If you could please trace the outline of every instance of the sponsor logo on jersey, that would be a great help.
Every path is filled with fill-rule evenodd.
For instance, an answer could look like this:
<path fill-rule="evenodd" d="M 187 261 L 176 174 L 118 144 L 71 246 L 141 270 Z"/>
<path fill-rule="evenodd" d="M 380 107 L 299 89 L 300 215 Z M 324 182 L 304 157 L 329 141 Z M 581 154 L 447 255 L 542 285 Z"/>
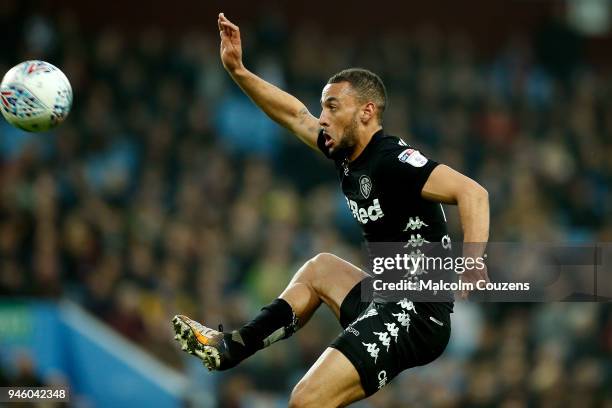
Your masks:
<path fill-rule="evenodd" d="M 354 201 L 347 198 L 347 203 L 355 219 L 357 219 L 361 224 L 365 224 L 369 221 L 375 221 L 383 217 L 384 215 L 378 199 L 374 199 L 371 206 L 364 208 L 358 206 L 357 202 Z"/>
<path fill-rule="evenodd" d="M 370 179 L 367 175 L 362 175 L 359 179 L 360 190 L 364 198 L 369 198 L 370 193 L 372 189 L 372 183 Z"/>
<path fill-rule="evenodd" d="M 424 156 L 417 150 L 411 149 L 413 148 L 408 148 L 398 155 L 399 161 L 405 163 L 409 164 L 415 167 L 423 167 L 427 163 L 428 159 Z"/>
<path fill-rule="evenodd" d="M 405 163 L 410 155 L 415 152 L 415 150 L 411 148 L 408 148 L 401 152 L 399 156 L 398 154 L 398 158 L 400 161 Z"/>

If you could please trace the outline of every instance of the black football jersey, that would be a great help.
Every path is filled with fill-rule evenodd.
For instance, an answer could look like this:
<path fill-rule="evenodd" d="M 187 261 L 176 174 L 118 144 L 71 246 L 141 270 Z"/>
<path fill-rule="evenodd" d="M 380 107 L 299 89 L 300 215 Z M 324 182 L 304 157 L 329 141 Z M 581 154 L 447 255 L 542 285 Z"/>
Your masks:
<path fill-rule="evenodd" d="M 377 242 L 404 242 L 418 248 L 423 243 L 441 243 L 445 240 L 451 241 L 447 234 L 446 219 L 441 204 L 423 199 L 421 195 L 421 191 L 429 176 L 438 163 L 426 157 L 417 150 L 408 145 L 400 138 L 386 135 L 381 128 L 374 136 L 359 156 L 350 163 L 347 158 L 334 160 L 341 185 L 349 210 L 360 225 L 365 239 L 368 243 Z M 325 145 L 323 134 L 320 132 L 317 145 L 329 159 L 329 153 Z"/>
<path fill-rule="evenodd" d="M 429 176 L 438 163 L 426 157 L 397 137 L 387 135 L 381 130 L 375 134 L 360 155 L 350 163 L 347 158 L 334 160 L 341 185 L 349 209 L 354 217 L 361 226 L 370 258 L 381 255 L 380 248 L 402 249 L 413 254 L 422 250 L 430 256 L 439 255 L 439 251 L 445 251 L 451 247 L 451 240 L 447 233 L 446 218 L 441 204 L 423 199 L 420 193 Z M 444 291 L 437 292 L 424 291 L 419 293 L 413 291 L 407 295 L 414 300 L 433 301 L 432 307 L 446 308 L 452 311 L 452 293 Z M 327 157 L 331 158 L 325 144 L 324 136 L 320 132 L 317 145 Z M 391 299 L 389 293 L 374 291 L 374 300 L 387 301 Z M 442 276 L 439 272 L 429 270 L 426 275 L 432 280 Z"/>

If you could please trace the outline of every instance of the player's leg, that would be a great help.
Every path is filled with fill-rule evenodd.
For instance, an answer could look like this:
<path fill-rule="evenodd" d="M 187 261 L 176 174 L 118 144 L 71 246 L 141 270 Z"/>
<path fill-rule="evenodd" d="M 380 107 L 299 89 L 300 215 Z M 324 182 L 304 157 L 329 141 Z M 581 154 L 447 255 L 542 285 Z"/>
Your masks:
<path fill-rule="evenodd" d="M 366 273 L 352 264 L 332 254 L 322 252 L 304 264 L 293 277 L 286 289 L 281 293 L 280 298 L 290 304 L 293 310 L 299 318 L 299 326 L 303 327 L 321 303 L 325 303 L 339 320 L 340 318 L 340 309 L 343 301 L 356 284 L 368 277 Z"/>
<path fill-rule="evenodd" d="M 331 254 L 319 254 L 307 262 L 300 268 L 279 298 L 262 308 L 260 313 L 252 320 L 241 328 L 230 333 L 226 333 L 208 328 L 184 316 L 175 316 L 173 323 L 177 334 L 175 338 L 181 343 L 184 350 L 201 358 L 209 369 L 218 369 L 223 370 L 234 366 L 257 351 L 281 339 L 288 337 L 308 320 L 321 303 L 326 303 L 338 318 L 342 303 L 347 295 L 367 274 L 351 264 Z"/>
<path fill-rule="evenodd" d="M 315 407 L 319 408 L 330 407 L 343 407 L 353 402 L 364 398 L 366 394 L 362 387 L 359 374 L 347 357 L 339 351 L 329 347 L 324 352 L 294 388 L 289 401 L 289 407 L 296 408 Z"/>

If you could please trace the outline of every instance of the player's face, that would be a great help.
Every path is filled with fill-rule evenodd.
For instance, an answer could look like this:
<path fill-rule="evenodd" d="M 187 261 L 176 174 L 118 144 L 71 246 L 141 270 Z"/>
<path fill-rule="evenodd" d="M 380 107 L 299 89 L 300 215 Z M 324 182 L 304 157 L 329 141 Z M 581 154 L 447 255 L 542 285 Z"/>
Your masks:
<path fill-rule="evenodd" d="M 349 83 L 345 82 L 328 84 L 323 88 L 321 101 L 322 109 L 319 121 L 322 128 L 325 139 L 325 145 L 329 150 L 330 155 L 337 156 L 342 152 L 350 152 L 355 146 L 357 142 L 358 120 L 358 116 L 359 104 Z"/>

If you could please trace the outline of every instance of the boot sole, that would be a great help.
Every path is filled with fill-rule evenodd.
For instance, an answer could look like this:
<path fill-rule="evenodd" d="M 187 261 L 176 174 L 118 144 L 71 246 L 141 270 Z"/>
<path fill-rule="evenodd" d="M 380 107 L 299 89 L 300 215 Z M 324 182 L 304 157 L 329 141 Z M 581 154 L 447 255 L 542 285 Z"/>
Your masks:
<path fill-rule="evenodd" d="M 174 330 L 176 334 L 174 338 L 181 346 L 182 350 L 201 359 L 205 367 L 210 371 L 217 370 L 220 364 L 220 355 L 218 350 L 212 346 L 203 344 L 197 339 L 196 330 L 186 321 L 184 316 L 177 315 L 172 320 Z"/>

